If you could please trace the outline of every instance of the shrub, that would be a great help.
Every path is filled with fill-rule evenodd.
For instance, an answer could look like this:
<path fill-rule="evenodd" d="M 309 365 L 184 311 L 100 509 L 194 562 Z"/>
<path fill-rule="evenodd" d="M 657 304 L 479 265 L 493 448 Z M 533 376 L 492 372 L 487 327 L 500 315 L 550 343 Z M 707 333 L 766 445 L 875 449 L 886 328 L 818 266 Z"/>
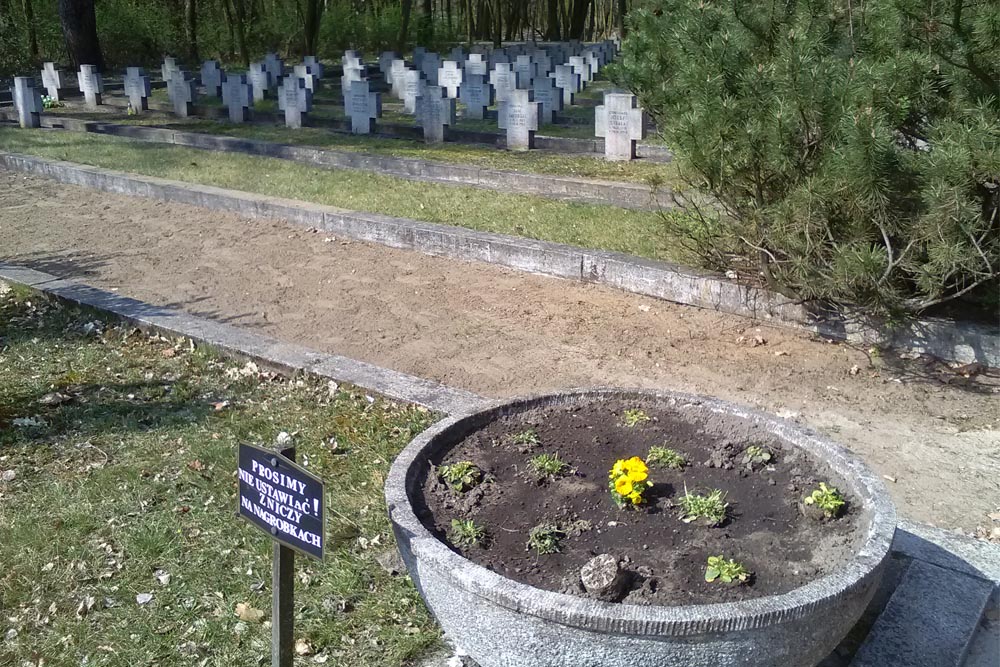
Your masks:
<path fill-rule="evenodd" d="M 612 76 L 636 93 L 675 152 L 688 186 L 709 191 L 715 201 L 687 206 L 690 215 L 663 217 L 670 233 L 708 267 L 748 274 L 796 298 L 858 304 L 883 314 L 910 315 L 971 292 L 994 295 L 1000 268 L 1000 108 L 1000 22 L 993 3 L 961 0 L 933 3 L 905 0 L 860 4 L 844 0 L 790 0 L 778 4 L 757 0 L 735 3 L 718 0 L 657 0 L 629 15 L 632 27 Z"/>

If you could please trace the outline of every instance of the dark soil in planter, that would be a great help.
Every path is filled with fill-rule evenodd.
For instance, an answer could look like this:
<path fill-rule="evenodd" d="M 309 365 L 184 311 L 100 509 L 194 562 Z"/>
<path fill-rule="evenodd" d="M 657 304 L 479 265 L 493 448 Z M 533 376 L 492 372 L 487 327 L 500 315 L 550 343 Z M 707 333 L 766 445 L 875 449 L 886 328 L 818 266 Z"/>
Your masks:
<path fill-rule="evenodd" d="M 578 576 L 582 566 L 597 554 L 612 553 L 629 573 L 630 583 L 621 601 L 632 604 L 682 605 L 732 601 L 784 593 L 833 571 L 853 554 L 861 539 L 861 516 L 840 477 L 796 447 L 787 445 L 753 424 L 640 401 L 628 403 L 615 399 L 533 410 L 507 416 L 484 427 L 432 462 L 438 465 L 470 460 L 483 470 L 488 480 L 462 495 L 448 488 L 435 473 L 428 473 L 415 504 L 422 521 L 446 543 L 453 519 L 472 519 L 489 533 L 485 546 L 456 548 L 462 555 L 506 577 L 546 590 L 586 595 Z M 645 459 L 651 446 L 664 446 L 682 453 L 690 464 L 680 471 L 650 466 L 649 501 L 638 510 L 617 508 L 608 490 L 608 472 L 616 459 L 638 455 Z M 686 487 L 691 493 L 722 489 L 730 506 L 727 520 L 717 527 L 681 522 L 676 504 Z M 823 480 L 844 492 L 847 505 L 838 519 L 826 521 L 804 516 L 801 500 Z M 546 521 L 571 526 L 589 520 L 591 528 L 562 539 L 559 553 L 540 555 L 525 549 L 531 528 Z M 704 581 L 707 557 L 723 554 L 742 563 L 754 574 L 747 585 L 729 585 Z M 542 483 L 533 478 L 527 461 L 540 453 L 556 454 L 573 469 L 570 474 Z M 750 471 L 741 462 L 749 445 L 766 446 L 775 456 L 767 466 Z M 640 408 L 652 419 L 632 428 L 621 425 L 624 410 Z M 539 445 L 516 444 L 515 435 L 533 428 Z"/>

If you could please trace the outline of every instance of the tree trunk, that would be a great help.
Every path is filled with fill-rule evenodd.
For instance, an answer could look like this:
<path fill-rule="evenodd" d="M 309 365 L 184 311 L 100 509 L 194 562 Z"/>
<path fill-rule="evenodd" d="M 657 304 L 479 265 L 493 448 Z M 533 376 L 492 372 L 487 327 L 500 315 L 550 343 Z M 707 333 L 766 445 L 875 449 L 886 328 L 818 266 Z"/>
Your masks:
<path fill-rule="evenodd" d="M 197 0 L 185 0 L 184 8 L 185 26 L 185 34 L 187 45 L 187 57 L 192 66 L 200 62 L 200 57 L 197 39 Z"/>
<path fill-rule="evenodd" d="M 410 20 L 412 12 L 412 0 L 401 0 L 401 15 L 400 31 L 397 43 L 397 49 L 401 54 L 405 52 L 408 39 L 408 32 Z"/>
<path fill-rule="evenodd" d="M 421 27 L 420 34 L 421 45 L 431 48 L 434 34 L 433 15 L 433 0 L 423 0 L 422 5 Z"/>
<path fill-rule="evenodd" d="M 547 22 L 545 35 L 547 40 L 552 41 L 561 41 L 561 36 L 559 10 L 559 0 L 547 0 Z"/>
<path fill-rule="evenodd" d="M 228 0 L 223 0 L 221 4 L 225 16 L 229 39 L 229 47 L 228 54 L 231 58 L 236 50 L 235 38 L 234 21 Z"/>
<path fill-rule="evenodd" d="M 304 36 L 303 34 L 305 55 L 316 55 L 317 51 L 322 15 L 325 4 L 324 0 L 306 0 L 306 5 L 304 15 Z"/>
<path fill-rule="evenodd" d="M 72 65 L 78 69 L 80 65 L 87 64 L 96 66 L 99 71 L 104 72 L 104 62 L 98 38 L 94 0 L 59 0 L 58 5 L 59 16 L 68 56 Z"/>
<path fill-rule="evenodd" d="M 494 0 L 493 4 L 494 22 L 494 31 L 493 35 L 494 47 L 498 48 L 502 47 L 503 36 L 502 33 L 502 13 L 501 0 Z"/>
<path fill-rule="evenodd" d="M 241 61 L 245 68 L 249 68 L 250 60 L 247 48 L 245 28 L 246 12 L 245 0 L 223 0 L 226 2 L 232 2 L 233 11 L 231 17 Z"/>
<path fill-rule="evenodd" d="M 619 36 L 623 39 L 626 35 L 626 30 L 625 19 L 627 12 L 627 0 L 617 0 L 617 28 Z"/>
<path fill-rule="evenodd" d="M 575 0 L 572 7 L 570 21 L 568 38 L 581 40 L 584 39 L 591 0 Z"/>
<path fill-rule="evenodd" d="M 33 10 L 32 0 L 22 0 L 24 16 L 25 18 L 27 38 L 29 47 L 29 53 L 36 62 L 39 58 L 39 53 L 36 29 Z"/>

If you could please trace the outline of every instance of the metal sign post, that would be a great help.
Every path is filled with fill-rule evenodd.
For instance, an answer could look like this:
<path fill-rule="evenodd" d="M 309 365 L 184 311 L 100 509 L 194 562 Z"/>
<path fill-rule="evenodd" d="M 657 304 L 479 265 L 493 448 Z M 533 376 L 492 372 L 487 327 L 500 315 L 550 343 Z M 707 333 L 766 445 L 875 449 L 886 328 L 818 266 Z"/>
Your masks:
<path fill-rule="evenodd" d="M 322 480 L 295 463 L 295 447 L 274 451 L 241 443 L 239 450 L 238 470 L 239 478 L 239 515 L 273 538 L 272 607 L 272 667 L 293 667 L 294 573 L 295 551 L 319 560 L 323 560 L 325 544 L 325 488 Z"/>

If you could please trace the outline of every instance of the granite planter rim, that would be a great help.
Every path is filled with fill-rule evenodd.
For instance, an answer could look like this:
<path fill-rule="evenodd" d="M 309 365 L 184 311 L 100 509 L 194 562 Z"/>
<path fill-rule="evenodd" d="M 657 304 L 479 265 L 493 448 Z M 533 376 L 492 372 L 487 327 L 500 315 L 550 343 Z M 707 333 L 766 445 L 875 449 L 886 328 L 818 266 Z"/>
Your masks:
<path fill-rule="evenodd" d="M 896 525 L 896 511 L 882 480 L 848 449 L 808 428 L 752 408 L 706 396 L 671 391 L 600 387 L 584 388 L 492 401 L 472 411 L 445 418 L 416 437 L 394 460 L 384 488 L 391 521 L 406 535 L 412 553 L 425 566 L 449 573 L 454 584 L 501 607 L 558 623 L 595 631 L 637 635 L 682 636 L 716 632 L 728 632 L 770 626 L 806 616 L 816 609 L 869 584 L 869 578 L 879 571 L 889 553 Z M 410 499 L 417 490 L 418 477 L 428 462 L 424 450 L 436 451 L 437 439 L 453 433 L 459 435 L 502 415 L 533 407 L 562 404 L 583 398 L 642 398 L 669 401 L 680 407 L 694 406 L 766 425 L 780 438 L 803 449 L 833 467 L 849 486 L 851 492 L 871 513 L 862 542 L 852 557 L 828 574 L 786 593 L 733 602 L 674 606 L 639 605 L 608 603 L 540 589 L 506 578 L 457 554 L 430 532 L 414 513 Z"/>

